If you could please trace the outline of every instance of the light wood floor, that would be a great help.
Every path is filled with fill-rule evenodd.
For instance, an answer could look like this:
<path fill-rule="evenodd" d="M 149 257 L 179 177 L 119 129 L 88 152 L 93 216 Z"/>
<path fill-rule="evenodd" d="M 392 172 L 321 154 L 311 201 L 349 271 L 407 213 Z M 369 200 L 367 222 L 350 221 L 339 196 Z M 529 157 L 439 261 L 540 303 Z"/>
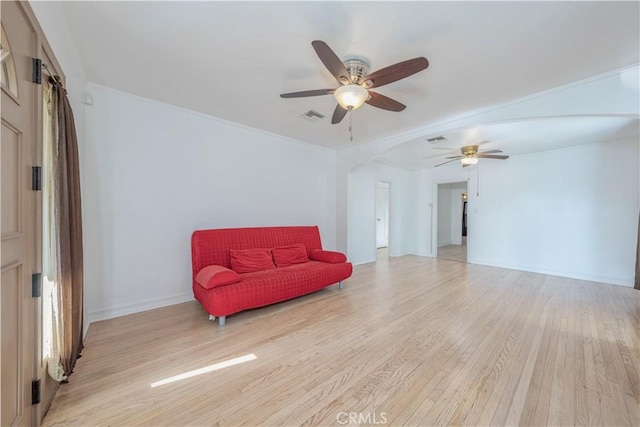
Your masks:
<path fill-rule="evenodd" d="M 198 303 L 193 302 L 92 324 L 89 330 L 84 351 L 69 384 L 62 385 L 45 420 L 46 425 L 337 425 L 348 420 L 348 413 L 360 413 L 366 424 L 409 425 L 640 425 L 640 378 L 640 292 L 627 288 L 436 259 L 408 256 L 358 267 L 341 292 L 335 286 L 289 302 L 228 317 L 224 328 L 210 322 Z M 154 382 L 252 353 L 257 359 L 152 388 Z"/>
<path fill-rule="evenodd" d="M 466 243 L 461 245 L 450 245 L 439 247 L 437 251 L 437 257 L 441 259 L 445 259 L 457 261 L 467 263 L 467 247 Z"/>

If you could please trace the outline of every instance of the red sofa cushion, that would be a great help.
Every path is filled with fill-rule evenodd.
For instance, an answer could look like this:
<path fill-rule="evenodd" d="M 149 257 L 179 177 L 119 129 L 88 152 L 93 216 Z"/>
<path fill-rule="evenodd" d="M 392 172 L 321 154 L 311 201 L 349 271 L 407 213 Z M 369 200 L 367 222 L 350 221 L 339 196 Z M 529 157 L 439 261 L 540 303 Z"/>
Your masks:
<path fill-rule="evenodd" d="M 231 249 L 229 250 L 231 261 L 231 269 L 237 273 L 247 273 L 272 269 L 276 268 L 273 262 L 271 251 L 271 249 L 259 248 L 254 249 Z"/>
<path fill-rule="evenodd" d="M 211 289 L 215 287 L 227 285 L 239 282 L 241 280 L 239 275 L 237 273 L 222 266 L 216 265 L 212 265 L 204 268 L 197 274 L 195 281 L 201 286 L 206 289 Z"/>
<path fill-rule="evenodd" d="M 311 260 L 320 261 L 334 264 L 339 263 L 343 263 L 347 261 L 345 254 L 338 252 L 322 250 L 315 250 L 311 252 L 310 257 Z"/>
<path fill-rule="evenodd" d="M 201 269 L 209 265 L 221 265 L 231 269 L 230 254 L 229 249 L 269 248 L 297 244 L 304 244 L 308 253 L 316 249 L 322 249 L 319 230 L 317 226 L 284 226 L 282 227 L 262 227 L 227 229 L 198 230 L 193 233 L 191 242 L 192 256 L 192 277 L 194 278 Z"/>
<path fill-rule="evenodd" d="M 276 247 L 272 249 L 273 259 L 275 264 L 278 268 L 296 264 L 305 263 L 309 261 L 306 249 L 303 244 Z"/>

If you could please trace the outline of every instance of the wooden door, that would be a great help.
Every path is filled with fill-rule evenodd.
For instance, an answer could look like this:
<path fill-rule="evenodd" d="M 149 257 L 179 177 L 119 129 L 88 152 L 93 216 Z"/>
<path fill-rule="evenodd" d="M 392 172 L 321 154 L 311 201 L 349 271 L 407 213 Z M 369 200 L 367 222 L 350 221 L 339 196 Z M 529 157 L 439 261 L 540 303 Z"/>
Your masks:
<path fill-rule="evenodd" d="M 1 268 L 0 291 L 1 341 L 0 370 L 0 426 L 39 424 L 32 403 L 31 384 L 36 374 L 36 299 L 32 298 L 32 275 L 36 270 L 37 254 L 41 245 L 36 237 L 37 205 L 37 193 L 32 190 L 32 167 L 35 163 L 37 153 L 36 146 L 37 135 L 36 92 L 38 86 L 32 83 L 32 59 L 35 55 L 38 41 L 37 34 L 25 14 L 22 6 L 16 2 L 2 1 L 0 19 L 2 26 L 2 50 L 1 147 L 0 155 L 1 165 L 1 244 L 0 248 Z"/>

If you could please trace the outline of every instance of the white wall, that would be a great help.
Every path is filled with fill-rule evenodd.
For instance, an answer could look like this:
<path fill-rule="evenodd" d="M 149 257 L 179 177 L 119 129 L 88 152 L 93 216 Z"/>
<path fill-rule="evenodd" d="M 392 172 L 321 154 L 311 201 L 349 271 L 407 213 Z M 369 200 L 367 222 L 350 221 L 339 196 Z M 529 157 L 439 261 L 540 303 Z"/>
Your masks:
<path fill-rule="evenodd" d="M 633 279 L 635 235 L 638 207 L 638 170 L 640 162 L 637 141 L 627 140 L 514 157 L 481 171 L 482 186 L 480 196 L 472 201 L 469 229 L 469 262 L 520 269 L 615 284 L 631 285 Z"/>
<path fill-rule="evenodd" d="M 349 220 L 347 250 L 348 257 L 355 265 L 376 261 L 376 226 L 375 205 L 376 183 L 382 181 L 390 183 L 389 224 L 389 256 L 399 256 L 410 253 L 415 253 L 416 237 L 416 196 L 417 174 L 388 166 L 372 161 L 349 174 Z"/>
<path fill-rule="evenodd" d="M 92 262 L 87 265 L 86 308 L 90 320 L 112 317 L 191 299 L 190 237 L 193 230 L 207 228 L 278 225 L 319 225 L 325 248 L 335 249 L 335 152 L 287 139 L 90 83 L 88 89 L 94 104 L 87 108 L 87 152 L 88 186 L 92 192 L 85 202 L 93 206 L 90 215 L 85 215 L 86 251 Z"/>
<path fill-rule="evenodd" d="M 489 265 L 628 286 L 633 284 L 637 215 L 640 204 L 638 175 L 640 167 L 639 142 L 633 138 L 603 143 L 512 157 L 506 161 L 483 162 L 480 171 L 481 186 L 478 190 L 475 170 L 471 171 L 468 186 L 468 259 L 470 263 Z M 421 173 L 425 182 L 420 187 L 426 195 L 417 203 L 424 206 L 432 203 L 437 182 L 450 182 L 468 174 L 460 168 L 439 168 Z M 428 243 L 423 240 L 418 247 L 428 255 Z M 431 219 L 421 216 L 422 228 Z"/>

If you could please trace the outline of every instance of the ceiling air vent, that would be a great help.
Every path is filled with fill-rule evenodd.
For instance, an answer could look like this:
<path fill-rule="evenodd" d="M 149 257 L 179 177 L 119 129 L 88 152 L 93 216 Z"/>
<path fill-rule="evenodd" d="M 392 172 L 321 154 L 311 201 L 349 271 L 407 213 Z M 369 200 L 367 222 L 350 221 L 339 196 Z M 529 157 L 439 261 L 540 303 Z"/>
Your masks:
<path fill-rule="evenodd" d="M 428 142 L 433 143 L 444 141 L 447 139 L 443 136 L 438 136 L 436 137 L 435 137 L 427 139 Z"/>
<path fill-rule="evenodd" d="M 326 116 L 314 110 L 310 110 L 299 116 L 299 117 L 314 123 L 324 118 Z"/>

